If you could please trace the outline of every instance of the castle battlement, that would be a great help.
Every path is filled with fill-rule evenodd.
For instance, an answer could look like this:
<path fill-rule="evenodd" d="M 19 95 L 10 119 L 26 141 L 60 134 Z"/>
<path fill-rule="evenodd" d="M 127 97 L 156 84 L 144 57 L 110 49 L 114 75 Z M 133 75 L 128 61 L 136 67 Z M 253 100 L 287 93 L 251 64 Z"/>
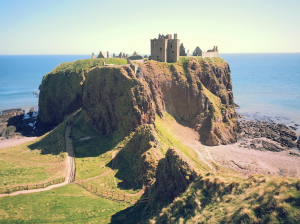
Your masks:
<path fill-rule="evenodd" d="M 174 34 L 174 39 L 172 39 L 172 35 L 171 34 L 163 35 L 159 34 L 158 39 L 155 38 L 150 40 L 151 44 L 151 60 L 154 60 L 162 62 L 174 62 L 178 61 L 179 57 L 179 53 L 180 41 L 181 40 L 177 39 L 177 34 Z"/>

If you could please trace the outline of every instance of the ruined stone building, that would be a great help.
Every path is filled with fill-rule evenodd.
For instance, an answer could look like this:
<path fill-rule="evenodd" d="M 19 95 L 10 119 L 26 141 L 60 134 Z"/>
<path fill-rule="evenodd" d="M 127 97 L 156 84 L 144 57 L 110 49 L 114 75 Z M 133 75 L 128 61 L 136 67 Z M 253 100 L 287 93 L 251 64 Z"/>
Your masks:
<path fill-rule="evenodd" d="M 180 56 L 189 56 L 189 49 L 186 54 L 185 51 L 185 47 L 183 46 L 183 42 L 180 46 Z"/>
<path fill-rule="evenodd" d="M 134 54 L 131 56 L 127 57 L 128 60 L 142 60 L 143 58 L 140 54 L 135 51 L 134 50 Z"/>
<path fill-rule="evenodd" d="M 179 49 L 180 45 L 180 41 L 181 40 L 177 39 L 177 34 L 174 34 L 174 39 L 172 39 L 172 35 L 170 34 L 165 35 L 167 36 L 161 35 L 159 33 L 158 39 L 155 38 L 150 40 L 151 42 L 151 60 L 154 60 L 162 62 L 174 62 L 178 61 L 180 52 Z"/>
<path fill-rule="evenodd" d="M 110 58 L 109 52 L 103 52 L 101 50 L 97 58 Z"/>
<path fill-rule="evenodd" d="M 95 58 L 94 51 L 92 54 L 92 59 L 94 59 Z"/>
<path fill-rule="evenodd" d="M 218 57 L 218 46 L 214 46 L 212 50 L 208 50 L 207 52 L 203 52 L 200 48 L 200 47 L 197 46 L 193 53 L 193 56 L 209 57 Z"/>

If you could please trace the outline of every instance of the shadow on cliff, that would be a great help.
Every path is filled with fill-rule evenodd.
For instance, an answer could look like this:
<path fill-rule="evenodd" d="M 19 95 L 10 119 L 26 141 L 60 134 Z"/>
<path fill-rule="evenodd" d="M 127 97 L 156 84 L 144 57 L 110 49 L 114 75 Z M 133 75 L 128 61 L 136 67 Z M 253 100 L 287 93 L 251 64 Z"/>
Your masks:
<path fill-rule="evenodd" d="M 149 223 L 148 220 L 159 217 L 160 219 L 164 219 L 160 215 L 164 208 L 168 206 L 173 202 L 175 198 L 185 192 L 189 188 L 190 184 L 196 180 L 197 175 L 189 165 L 183 160 L 181 158 L 174 149 L 169 149 L 166 154 L 165 158 L 159 160 L 155 176 L 156 180 L 145 192 L 142 196 L 140 202 L 115 214 L 111 218 L 111 223 Z M 185 218 L 188 216 L 195 216 L 196 206 L 186 203 L 188 206 L 183 206 L 182 200 L 176 201 L 177 210 L 181 210 L 183 212 L 178 212 L 178 216 L 173 219 L 174 223 L 181 218 Z M 189 195 L 186 200 L 188 201 L 196 195 Z M 142 198 L 148 198 L 148 200 L 143 202 Z M 157 222 L 160 223 L 168 223 L 166 222 Z"/>

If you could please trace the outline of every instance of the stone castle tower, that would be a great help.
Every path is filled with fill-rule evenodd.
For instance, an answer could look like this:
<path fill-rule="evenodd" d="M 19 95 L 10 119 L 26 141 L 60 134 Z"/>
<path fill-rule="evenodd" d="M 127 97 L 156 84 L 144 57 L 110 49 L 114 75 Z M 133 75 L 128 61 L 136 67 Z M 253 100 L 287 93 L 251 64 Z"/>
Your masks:
<path fill-rule="evenodd" d="M 150 40 L 151 42 L 151 59 L 154 60 L 162 62 L 177 62 L 179 58 L 180 51 L 179 49 L 180 45 L 180 41 L 181 40 L 177 39 L 177 34 L 174 34 L 174 39 L 172 39 L 172 35 L 170 34 L 165 35 L 167 36 L 161 35 L 159 33 L 158 39 L 155 38 Z"/>

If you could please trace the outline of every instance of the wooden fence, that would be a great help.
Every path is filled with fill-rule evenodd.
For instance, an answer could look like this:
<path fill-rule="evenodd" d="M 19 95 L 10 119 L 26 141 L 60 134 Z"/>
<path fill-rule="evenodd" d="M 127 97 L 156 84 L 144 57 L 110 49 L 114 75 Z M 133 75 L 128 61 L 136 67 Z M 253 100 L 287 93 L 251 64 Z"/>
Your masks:
<path fill-rule="evenodd" d="M 78 182 L 77 185 L 81 186 L 87 190 L 95 195 L 105 198 L 110 199 L 116 201 L 123 201 L 127 203 L 134 204 L 139 203 L 143 203 L 148 201 L 148 197 L 146 198 L 141 198 L 138 200 L 134 198 L 132 197 L 134 196 L 129 196 L 124 194 L 120 194 L 111 191 L 98 189 L 98 188 L 90 184 L 83 182 Z"/>
<path fill-rule="evenodd" d="M 9 187 L 0 189 L 0 194 L 7 194 L 12 193 L 17 191 L 28 190 L 38 189 L 45 188 L 51 185 L 62 183 L 65 181 L 65 178 L 59 178 L 61 179 L 56 179 L 45 183 L 30 185 L 25 185 L 13 187 Z"/>

